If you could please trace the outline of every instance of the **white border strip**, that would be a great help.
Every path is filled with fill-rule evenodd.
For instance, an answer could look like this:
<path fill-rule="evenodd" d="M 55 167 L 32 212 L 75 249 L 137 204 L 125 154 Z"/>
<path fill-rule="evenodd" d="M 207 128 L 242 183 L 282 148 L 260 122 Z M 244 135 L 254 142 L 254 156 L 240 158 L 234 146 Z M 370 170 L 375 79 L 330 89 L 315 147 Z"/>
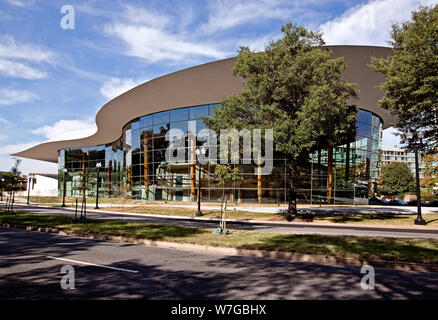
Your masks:
<path fill-rule="evenodd" d="M 138 271 L 134 270 L 119 268 L 102 265 L 86 262 L 68 259 L 63 258 L 59 258 L 51 256 L 46 256 L 47 258 L 52 259 L 64 261 L 69 262 L 86 265 L 104 268 L 120 271 L 128 272 L 133 273 L 138 273 Z"/>

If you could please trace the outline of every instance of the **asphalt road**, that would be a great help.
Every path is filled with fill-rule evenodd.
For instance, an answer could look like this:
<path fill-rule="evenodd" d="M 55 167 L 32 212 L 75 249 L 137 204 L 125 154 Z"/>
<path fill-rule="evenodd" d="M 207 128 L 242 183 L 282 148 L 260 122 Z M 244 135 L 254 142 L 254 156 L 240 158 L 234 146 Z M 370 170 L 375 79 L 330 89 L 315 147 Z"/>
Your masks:
<path fill-rule="evenodd" d="M 402 228 L 373 227 L 345 226 L 338 224 L 332 224 L 322 225 L 307 223 L 267 223 L 259 222 L 255 223 L 243 222 L 227 222 L 228 229 L 253 230 L 267 232 L 305 234 L 342 235 L 380 237 L 409 238 L 425 238 L 438 239 L 438 230 L 431 230 L 415 228 L 410 229 Z M 218 226 L 218 222 L 210 219 L 200 219 L 181 217 L 175 218 L 159 216 L 147 216 L 139 214 L 121 214 L 105 212 L 97 212 L 87 211 L 87 217 L 95 219 L 104 219 L 125 221 L 155 223 L 160 224 L 176 225 L 196 227 L 213 228 Z M 15 205 L 15 211 L 32 212 L 44 214 L 54 214 L 68 216 L 74 216 L 74 211 L 69 209 L 57 208 L 46 208 L 22 205 Z"/>
<path fill-rule="evenodd" d="M 375 290 L 363 290 L 360 285 L 361 276 L 360 268 L 320 264 L 285 261 L 261 258 L 205 254 L 129 244 L 116 243 L 27 231 L 0 228 L 0 299 L 246 299 L 250 300 L 265 299 L 438 299 L 438 273 L 421 273 L 375 268 Z M 72 265 L 75 273 L 75 289 L 65 290 L 61 288 L 60 282 L 63 276 L 60 272 L 63 265 Z"/>

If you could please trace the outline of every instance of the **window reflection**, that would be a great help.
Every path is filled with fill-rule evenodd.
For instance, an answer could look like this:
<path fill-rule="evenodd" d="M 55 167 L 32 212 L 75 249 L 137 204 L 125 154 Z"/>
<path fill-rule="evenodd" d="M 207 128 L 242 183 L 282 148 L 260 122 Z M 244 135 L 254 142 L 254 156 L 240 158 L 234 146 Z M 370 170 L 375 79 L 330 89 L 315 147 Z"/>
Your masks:
<path fill-rule="evenodd" d="M 164 139 L 166 134 L 170 129 L 179 129 L 185 134 L 196 126 L 197 134 L 206 127 L 202 117 L 211 115 L 220 104 L 210 104 L 176 109 L 143 116 L 127 124 L 120 139 L 107 145 L 60 149 L 58 161 L 60 194 L 62 195 L 62 169 L 67 168 L 66 196 L 81 196 L 81 177 L 85 176 L 90 187 L 85 191 L 87 196 L 95 197 L 96 163 L 101 162 L 105 164 L 99 173 L 102 181 L 99 197 L 123 197 L 146 200 L 187 201 L 195 201 L 197 194 L 192 187 L 197 188 L 198 178 L 198 167 L 190 163 L 166 163 L 165 153 L 170 143 Z M 379 162 L 379 152 L 382 134 L 382 120 L 368 111 L 359 110 L 357 118 L 356 138 L 333 149 L 333 167 L 334 181 L 333 198 L 335 203 L 365 203 L 368 196 L 368 180 L 378 178 Z M 288 202 L 286 188 L 288 176 L 287 162 L 279 154 L 274 161 L 274 167 L 271 175 L 262 177 L 261 188 L 254 170 L 254 165 L 238 165 L 245 179 L 226 190 L 229 201 L 242 202 Z M 327 203 L 328 154 L 327 150 L 321 150 L 311 155 L 308 166 L 302 168 L 303 181 L 299 187 L 299 201 L 305 203 Z M 222 194 L 214 175 L 215 163 L 208 163 L 201 166 L 201 196 L 203 201 L 218 201 Z M 184 138 L 185 160 L 193 155 L 194 149 L 189 148 L 188 138 Z M 196 142 L 197 147 L 208 144 L 208 134 L 203 134 Z"/>

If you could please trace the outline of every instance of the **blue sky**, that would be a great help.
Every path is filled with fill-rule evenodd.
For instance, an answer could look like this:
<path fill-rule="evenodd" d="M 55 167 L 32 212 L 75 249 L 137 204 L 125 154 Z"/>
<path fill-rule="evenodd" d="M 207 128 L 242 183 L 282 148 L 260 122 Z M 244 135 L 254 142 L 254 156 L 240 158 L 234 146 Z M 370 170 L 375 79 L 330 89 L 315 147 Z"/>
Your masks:
<path fill-rule="evenodd" d="M 378 0 L 374 1 L 356 0 L 271 0 L 147 1 L 64 1 L 0 0 L 0 171 L 8 171 L 14 160 L 8 155 L 45 141 L 77 138 L 87 136 L 95 132 L 94 118 L 97 112 L 107 101 L 133 87 L 152 78 L 195 65 L 236 55 L 239 46 L 246 45 L 255 50 L 262 50 L 267 42 L 280 36 L 280 26 L 290 21 L 323 32 L 327 44 L 374 45 L 387 45 L 391 23 L 409 19 L 411 11 L 417 8 L 419 0 Z M 56 164 L 23 159 L 22 172 L 56 172 Z M 63 5 L 72 5 L 75 13 L 75 30 L 61 29 L 60 21 L 64 15 L 60 12 Z M 392 146 L 397 143 L 397 138 L 385 131 L 384 145 Z M 438 0 L 425 0 L 420 2 L 427 5 L 436 4 Z"/>

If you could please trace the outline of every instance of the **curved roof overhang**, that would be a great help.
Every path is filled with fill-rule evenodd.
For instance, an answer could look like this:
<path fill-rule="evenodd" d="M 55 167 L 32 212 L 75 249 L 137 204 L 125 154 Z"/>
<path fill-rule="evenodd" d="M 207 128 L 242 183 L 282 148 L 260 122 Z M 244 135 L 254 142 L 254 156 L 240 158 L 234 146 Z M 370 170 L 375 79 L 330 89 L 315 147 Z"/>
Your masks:
<path fill-rule="evenodd" d="M 58 150 L 66 148 L 100 145 L 114 142 L 121 137 L 123 126 L 133 119 L 148 114 L 181 107 L 218 103 L 224 98 L 238 93 L 242 87 L 243 82 L 241 78 L 233 76 L 231 72 L 236 59 L 235 57 L 204 64 L 179 71 L 151 80 L 136 87 L 111 100 L 100 109 L 96 116 L 97 132 L 86 138 L 43 143 L 12 155 L 21 157 L 57 163 Z M 344 79 L 358 84 L 360 91 L 358 98 L 349 102 L 359 107 L 372 112 L 381 117 L 384 122 L 385 129 L 395 120 L 384 110 L 376 106 L 382 96 L 382 92 L 378 87 L 384 80 L 384 76 L 377 73 L 368 67 L 372 56 L 385 57 L 392 54 L 392 48 L 367 46 L 327 46 L 332 50 L 334 58 L 344 56 L 347 68 L 343 75 Z"/>

